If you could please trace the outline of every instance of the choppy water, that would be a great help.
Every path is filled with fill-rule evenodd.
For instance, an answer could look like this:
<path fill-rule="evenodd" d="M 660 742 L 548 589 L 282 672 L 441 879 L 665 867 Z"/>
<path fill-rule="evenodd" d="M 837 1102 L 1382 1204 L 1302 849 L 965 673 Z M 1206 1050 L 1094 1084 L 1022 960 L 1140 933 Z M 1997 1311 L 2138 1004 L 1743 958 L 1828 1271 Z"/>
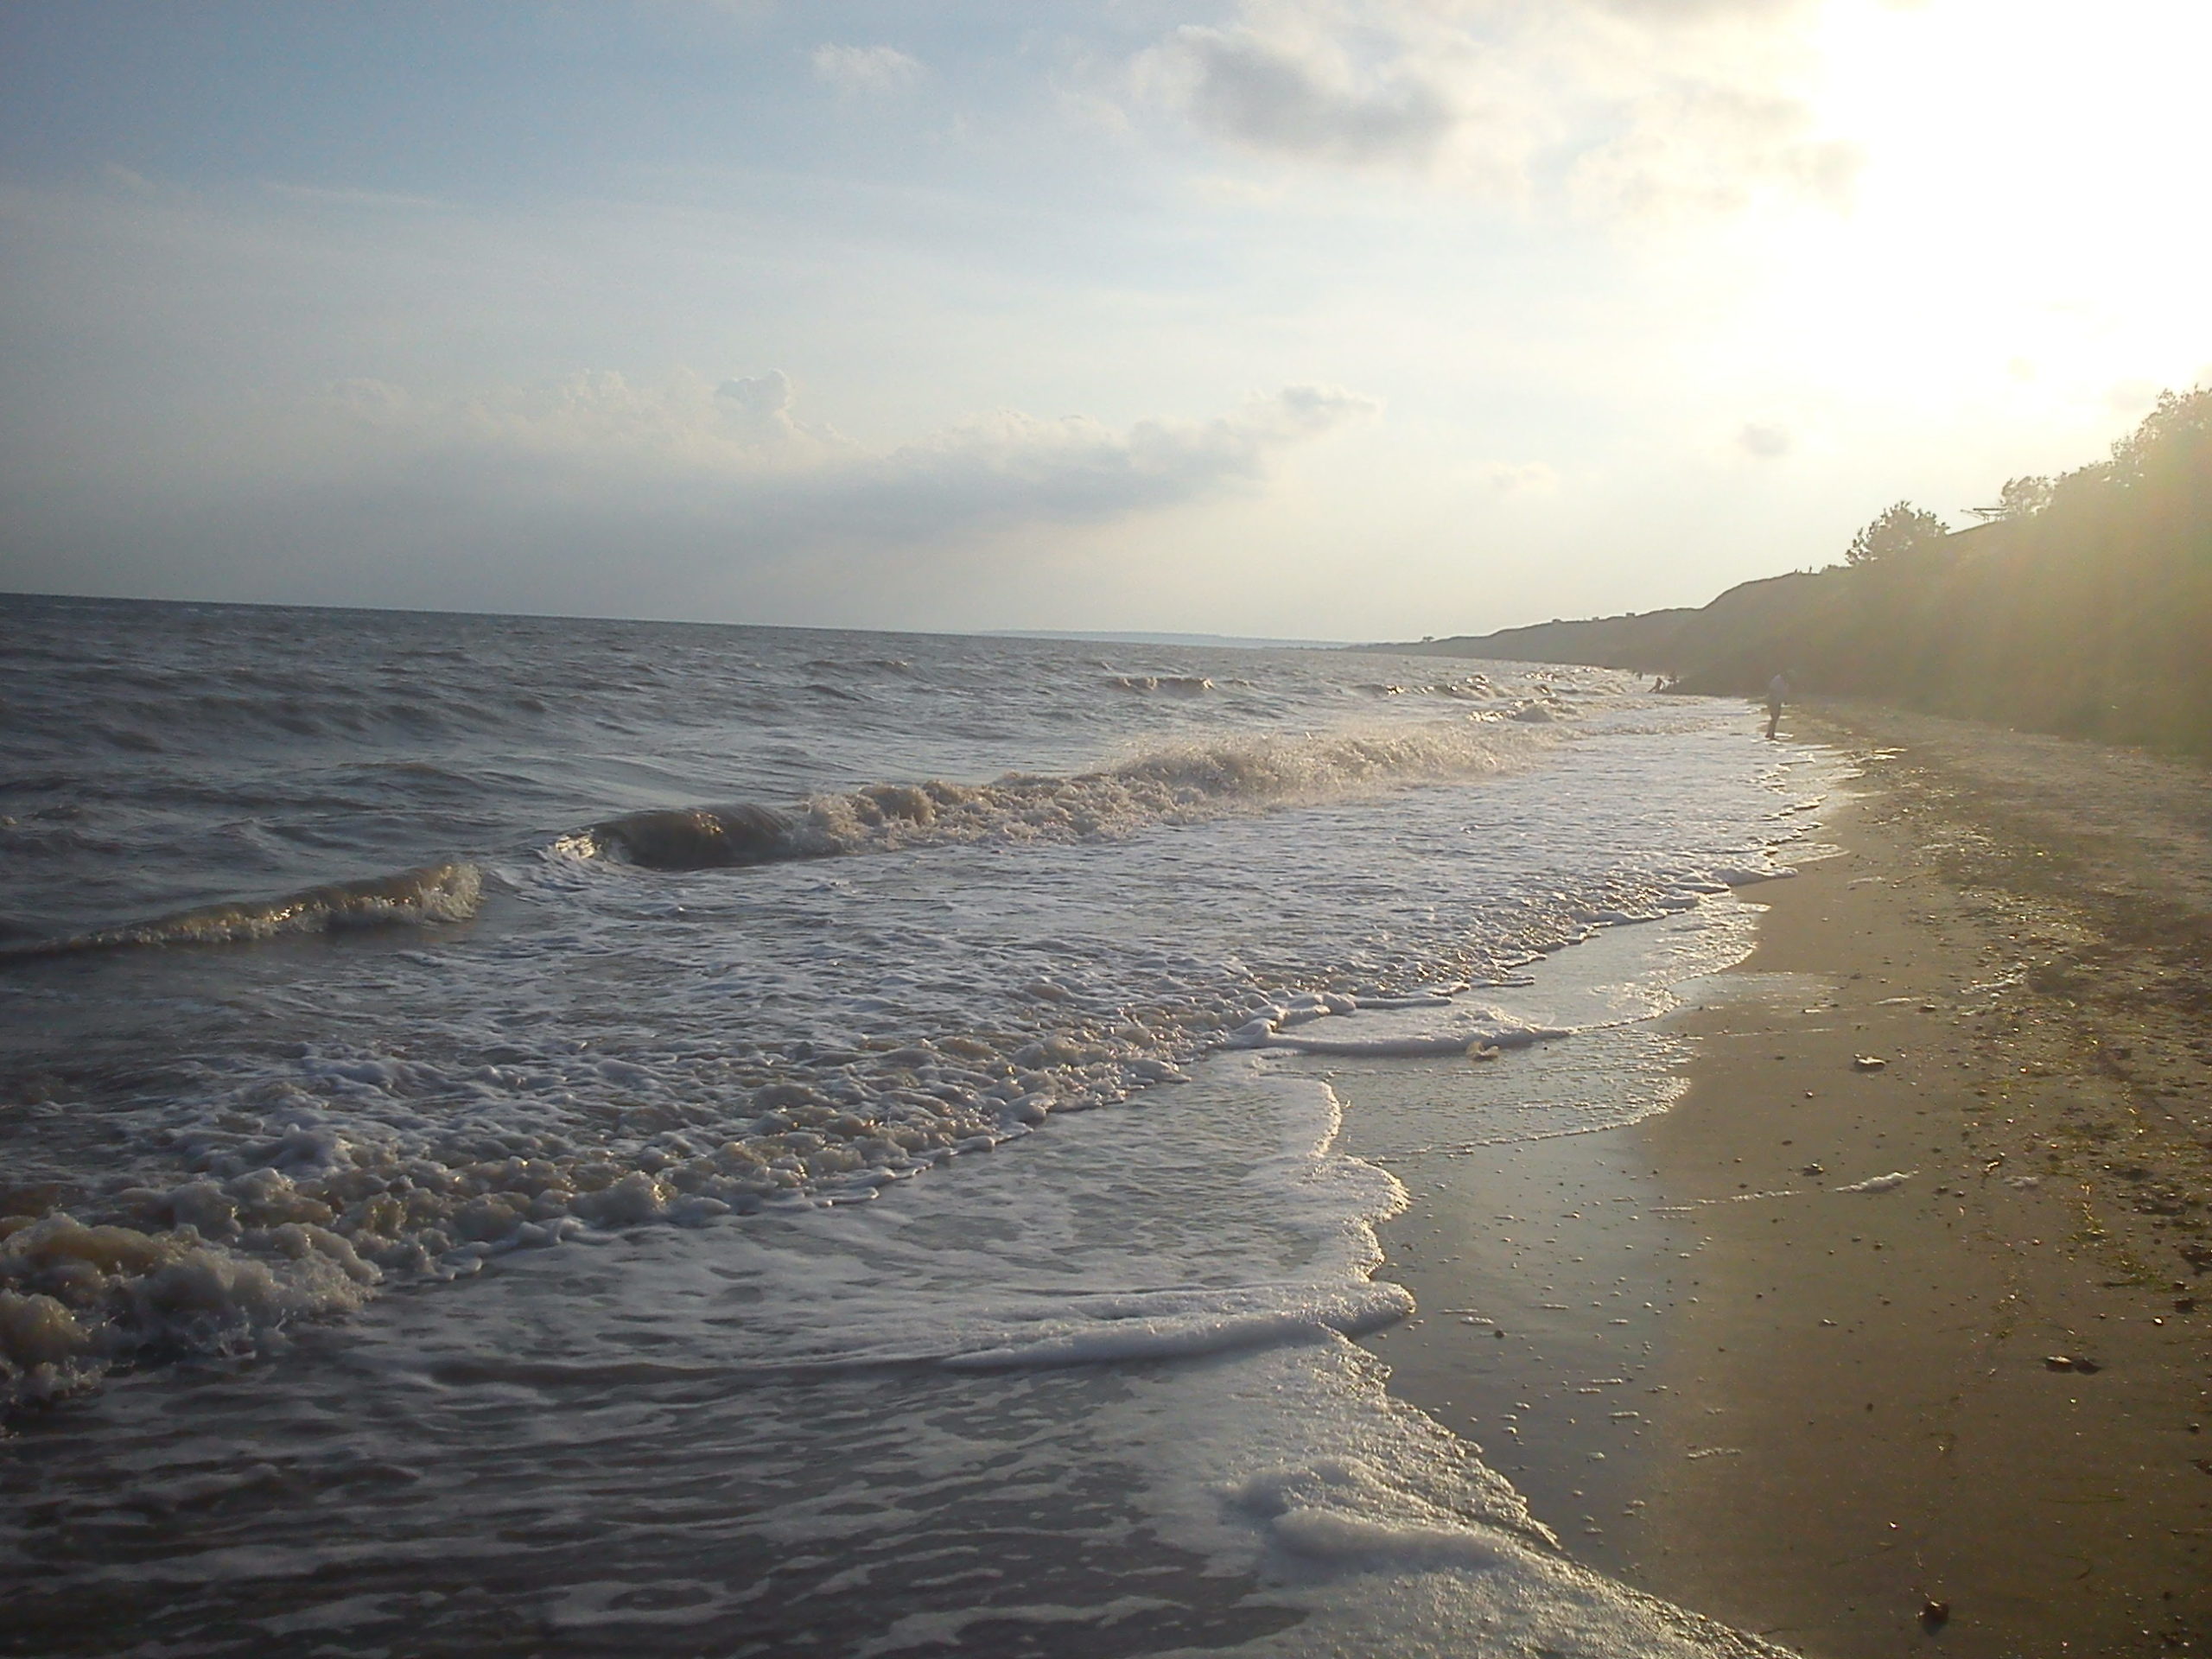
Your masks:
<path fill-rule="evenodd" d="M 0 653 L 0 1388 L 19 1403 L 0 1501 L 0 1583 L 15 1581 L 25 1652 L 1163 1652 L 1182 1649 L 1471 1653 L 1753 1650 L 1574 1567 L 1465 1445 L 1393 1401 L 1350 1336 L 1405 1314 L 1404 1293 L 1367 1277 L 1395 1183 L 1334 1149 L 1335 1097 L 1272 1063 L 1290 1051 L 1435 1053 L 1577 1039 L 1663 1007 L 1667 980 L 1741 951 L 1740 919 L 1706 899 L 1777 868 L 1817 780 L 1739 709 L 1645 696 L 1624 676 L 1344 654 L 8 599 Z M 1651 1109 L 1664 1088 L 1618 1079 L 1615 1099 L 1520 1100 L 1493 1086 L 1468 1135 L 1499 1141 Z M 1640 979 L 1573 987 L 1541 956 L 1612 920 L 1660 918 Z"/>

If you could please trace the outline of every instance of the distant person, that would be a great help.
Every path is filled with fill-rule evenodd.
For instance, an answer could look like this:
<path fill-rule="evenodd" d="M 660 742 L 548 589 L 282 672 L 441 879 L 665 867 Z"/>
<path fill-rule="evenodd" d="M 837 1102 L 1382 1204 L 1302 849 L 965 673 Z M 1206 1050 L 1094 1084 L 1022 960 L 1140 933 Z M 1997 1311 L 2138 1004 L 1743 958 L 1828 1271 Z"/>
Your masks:
<path fill-rule="evenodd" d="M 1779 718 L 1789 690 L 1789 683 L 1784 674 L 1777 673 L 1770 680 L 1766 690 L 1766 701 L 1769 717 L 1765 734 L 1769 741 L 1777 739 Z"/>

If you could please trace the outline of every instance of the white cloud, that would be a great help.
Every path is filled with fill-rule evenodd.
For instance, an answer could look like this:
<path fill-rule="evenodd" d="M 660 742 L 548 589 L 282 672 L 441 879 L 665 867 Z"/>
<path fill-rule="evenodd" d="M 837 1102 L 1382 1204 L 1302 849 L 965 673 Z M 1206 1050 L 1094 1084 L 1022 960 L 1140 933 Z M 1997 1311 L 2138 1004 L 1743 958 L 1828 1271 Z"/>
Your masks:
<path fill-rule="evenodd" d="M 1009 411 L 963 423 L 828 480 L 823 505 L 862 504 L 887 534 L 925 539 L 974 524 L 1031 520 L 1092 522 L 1197 501 L 1234 485 L 1262 478 L 1273 456 L 1286 448 L 1379 412 L 1376 401 L 1338 388 L 1302 385 L 1251 398 L 1232 414 L 1199 422 L 1148 419 L 1119 431 L 1083 416 L 1046 421 Z"/>
<path fill-rule="evenodd" d="M 1139 55 L 1131 72 L 1138 97 L 1244 150 L 1300 162 L 1401 174 L 1508 194 L 1562 187 L 1567 201 L 1599 215 L 1735 212 L 1768 197 L 1836 206 L 1846 204 L 1862 160 L 1856 147 L 1821 130 L 1802 86 L 1812 56 L 1809 0 L 1245 0 L 1239 21 L 1224 27 L 1181 27 Z"/>
<path fill-rule="evenodd" d="M 424 399 L 382 381 L 355 379 L 338 383 L 302 414 L 309 422 L 317 411 L 340 418 L 327 433 L 323 454 L 339 468 L 403 457 L 469 456 L 491 468 L 548 461 L 571 474 L 731 474 L 801 468 L 851 453 L 852 447 L 831 429 L 801 423 L 791 414 L 796 389 L 781 370 L 713 386 L 695 374 L 679 373 L 657 385 L 638 385 L 617 372 L 596 370 L 535 385 L 496 387 L 455 397 Z"/>
<path fill-rule="evenodd" d="M 311 399 L 269 410 L 283 449 L 234 434 L 264 457 L 257 471 L 131 500 L 113 491 L 90 511 L 53 500 L 73 540 L 128 584 L 141 548 L 159 547 L 162 582 L 217 594 L 257 592 L 308 602 L 376 602 L 476 608 L 533 607 L 616 614 L 715 614 L 797 621 L 833 615 L 893 625 L 913 602 L 949 617 L 980 602 L 1016 549 L 1047 545 L 1071 532 L 1256 493 L 1286 451 L 1377 412 L 1375 401 L 1337 387 L 1291 385 L 1209 419 L 1145 418 L 1121 427 L 1078 415 L 1051 420 L 1006 410 L 962 422 L 905 444 L 872 449 L 800 416 L 791 377 L 775 371 L 714 383 L 688 372 L 645 385 L 610 371 L 435 398 L 374 378 L 337 382 Z"/>
<path fill-rule="evenodd" d="M 772 370 L 763 376 L 726 379 L 715 389 L 715 405 L 727 418 L 760 441 L 779 442 L 801 437 L 803 430 L 791 413 L 797 392 L 790 378 L 780 370 Z"/>
<path fill-rule="evenodd" d="M 1147 70 L 1159 92 L 1180 105 L 1203 127 L 1250 148 L 1357 165 L 1387 162 L 1427 166 L 1465 118 L 1451 90 L 1433 79 L 1408 56 L 1363 70 L 1326 37 L 1272 38 L 1249 27 L 1226 30 L 1192 26 L 1178 29 L 1152 57 Z"/>
<path fill-rule="evenodd" d="M 542 385 L 495 388 L 461 397 L 424 401 L 382 382 L 353 379 L 332 386 L 315 406 L 339 419 L 328 452 L 338 468 L 429 461 L 515 480 L 548 465 L 564 480 L 645 480 L 728 492 L 733 505 L 773 486 L 785 510 L 805 499 L 826 523 L 838 519 L 847 501 L 869 502 L 862 515 L 898 540 L 927 540 L 969 519 L 1100 518 L 1195 499 L 1235 480 L 1259 478 L 1276 451 L 1378 412 L 1375 401 L 1338 387 L 1295 385 L 1250 398 L 1231 413 L 1208 420 L 1143 419 L 1121 429 L 1082 415 L 1046 420 L 1007 410 L 961 422 L 915 442 L 874 452 L 796 416 L 797 388 L 782 370 L 715 385 L 687 372 L 645 386 L 612 371 L 588 372 Z M 912 503 L 910 519 L 884 510 L 895 499 Z"/>
<path fill-rule="evenodd" d="M 846 94 L 885 94 L 903 91 L 917 84 L 926 73 L 925 67 L 914 57 L 886 45 L 862 47 L 825 43 L 816 48 L 810 56 L 815 78 Z"/>

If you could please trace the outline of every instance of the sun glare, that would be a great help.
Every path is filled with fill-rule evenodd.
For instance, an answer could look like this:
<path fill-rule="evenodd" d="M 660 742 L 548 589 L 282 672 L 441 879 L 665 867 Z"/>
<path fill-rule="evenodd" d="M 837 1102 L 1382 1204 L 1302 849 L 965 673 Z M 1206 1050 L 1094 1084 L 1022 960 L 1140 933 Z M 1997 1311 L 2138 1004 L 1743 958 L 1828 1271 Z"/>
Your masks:
<path fill-rule="evenodd" d="M 2200 73 L 2212 55 L 2212 15 L 2193 5 L 2142 3 L 2091 7 L 1999 0 L 1933 0 L 1916 5 L 1838 0 L 1822 23 L 1821 127 L 1854 143 L 1865 157 L 1852 209 L 1840 219 L 1797 220 L 1778 234 L 1790 309 L 1805 325 L 1800 348 L 1838 369 L 1893 374 L 1910 365 L 2061 401 L 2121 401 L 2125 387 L 2190 382 L 2212 359 L 2199 283 L 2212 240 L 2201 207 Z"/>

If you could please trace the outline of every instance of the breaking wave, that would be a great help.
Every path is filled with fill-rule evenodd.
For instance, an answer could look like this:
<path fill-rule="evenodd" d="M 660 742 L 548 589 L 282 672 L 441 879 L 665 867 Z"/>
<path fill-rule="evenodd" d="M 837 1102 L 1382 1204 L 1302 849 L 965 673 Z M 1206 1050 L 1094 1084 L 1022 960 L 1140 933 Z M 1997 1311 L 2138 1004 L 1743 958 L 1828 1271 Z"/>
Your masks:
<path fill-rule="evenodd" d="M 447 862 L 362 880 L 316 886 L 274 899 L 224 903 L 187 909 L 141 922 L 58 938 L 0 946 L 0 960 L 146 946 L 214 944 L 266 938 L 284 934 L 315 934 L 375 927 L 460 922 L 474 916 L 481 902 L 482 872 L 471 862 Z"/>
<path fill-rule="evenodd" d="M 584 857 L 615 856 L 645 868 L 660 869 L 695 869 L 746 866 L 833 854 L 845 849 L 783 813 L 764 806 L 740 804 L 724 806 L 644 810 L 607 821 L 556 843 L 557 850 Z"/>
<path fill-rule="evenodd" d="M 1065 776 L 1014 773 L 980 785 L 941 780 L 880 784 L 848 793 L 814 795 L 787 810 L 749 803 L 641 811 L 601 823 L 556 841 L 550 851 L 571 857 L 620 859 L 646 868 L 679 870 L 745 866 L 927 844 L 1072 841 L 1125 836 L 1157 824 L 1198 823 L 1224 816 L 1497 772 L 1520 764 L 1529 753 L 1530 735 L 1490 716 L 1412 730 L 1296 738 L 1251 737 L 1181 745 L 1144 753 L 1105 769 Z"/>

